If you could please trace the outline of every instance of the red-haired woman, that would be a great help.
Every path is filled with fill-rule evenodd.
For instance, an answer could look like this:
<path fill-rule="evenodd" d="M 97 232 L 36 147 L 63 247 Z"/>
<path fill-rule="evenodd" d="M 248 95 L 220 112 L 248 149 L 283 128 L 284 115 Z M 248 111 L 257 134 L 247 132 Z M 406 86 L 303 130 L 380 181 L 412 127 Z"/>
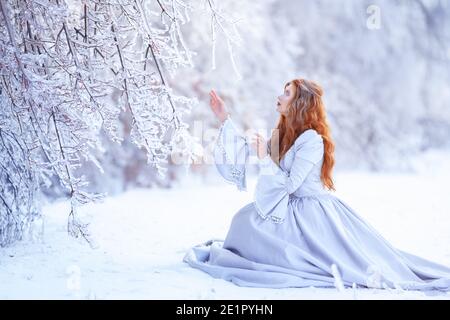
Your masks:
<path fill-rule="evenodd" d="M 246 167 L 251 147 L 255 148 L 259 161 L 260 171 L 254 195 L 254 201 L 241 208 L 234 216 L 225 240 L 211 240 L 192 248 L 184 257 L 185 262 L 218 278 L 223 278 L 241 286 L 282 288 L 287 287 L 330 287 L 338 285 L 342 288 L 350 286 L 382 288 L 398 288 L 408 290 L 435 290 L 450 291 L 450 268 L 400 250 L 395 248 L 343 201 L 331 193 L 334 188 L 332 177 L 334 147 L 322 99 L 323 89 L 315 82 L 303 79 L 296 79 L 285 84 L 283 94 L 278 97 L 277 110 L 280 114 L 279 122 L 269 141 L 256 134 L 250 142 L 238 131 L 229 114 L 223 101 L 215 92 L 211 91 L 211 108 L 222 123 L 214 152 L 216 167 L 222 176 L 241 190 L 246 190 Z"/>

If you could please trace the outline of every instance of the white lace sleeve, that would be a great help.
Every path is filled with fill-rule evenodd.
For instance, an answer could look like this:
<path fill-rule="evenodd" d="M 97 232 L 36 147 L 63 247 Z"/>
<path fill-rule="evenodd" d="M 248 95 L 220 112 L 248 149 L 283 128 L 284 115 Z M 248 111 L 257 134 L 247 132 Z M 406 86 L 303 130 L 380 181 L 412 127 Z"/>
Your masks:
<path fill-rule="evenodd" d="M 246 164 L 250 153 L 248 141 L 244 135 L 241 135 L 229 115 L 228 117 L 221 125 L 214 149 L 214 160 L 217 169 L 224 179 L 229 182 L 236 185 L 239 191 L 247 191 L 246 176 Z"/>

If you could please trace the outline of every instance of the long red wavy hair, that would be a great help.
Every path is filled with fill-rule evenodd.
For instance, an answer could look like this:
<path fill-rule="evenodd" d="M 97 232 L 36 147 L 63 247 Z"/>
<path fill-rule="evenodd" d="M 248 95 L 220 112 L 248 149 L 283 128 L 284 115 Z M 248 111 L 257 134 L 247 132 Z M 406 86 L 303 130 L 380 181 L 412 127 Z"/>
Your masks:
<path fill-rule="evenodd" d="M 332 171 L 335 163 L 334 156 L 334 152 L 335 146 L 332 140 L 329 126 L 327 121 L 325 107 L 322 100 L 323 90 L 321 86 L 312 81 L 304 79 L 295 79 L 285 84 L 285 88 L 292 83 L 295 89 L 294 96 L 288 106 L 287 114 L 281 114 L 277 125 L 270 138 L 269 147 L 270 150 L 277 150 L 280 152 L 270 152 L 271 158 L 278 164 L 286 153 L 294 143 L 297 137 L 307 129 L 314 129 L 322 136 L 324 145 L 324 158 L 321 170 L 321 180 L 324 186 L 330 190 L 335 190 L 334 184 L 332 178 Z M 278 146 L 275 142 L 279 142 Z"/>

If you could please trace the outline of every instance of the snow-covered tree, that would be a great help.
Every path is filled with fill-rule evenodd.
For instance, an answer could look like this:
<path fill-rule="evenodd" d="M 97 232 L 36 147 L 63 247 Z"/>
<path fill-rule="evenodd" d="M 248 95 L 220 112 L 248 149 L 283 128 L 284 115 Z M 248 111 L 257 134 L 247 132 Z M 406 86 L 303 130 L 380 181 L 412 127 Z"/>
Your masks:
<path fill-rule="evenodd" d="M 260 1 L 168 0 L 149 1 L 135 0 L 78 1 L 70 0 L 0 0 L 0 242 L 3 246 L 18 237 L 39 214 L 42 198 L 69 196 L 72 207 L 68 226 L 71 233 L 89 238 L 81 221 L 77 220 L 76 208 L 84 203 L 103 199 L 103 192 L 118 192 L 133 186 L 168 185 L 179 176 L 180 162 L 174 162 L 172 155 L 195 171 L 209 172 L 214 166 L 202 166 L 202 155 L 214 137 L 205 135 L 206 129 L 219 126 L 209 111 L 208 91 L 214 87 L 221 94 L 241 128 L 273 128 L 278 115 L 275 110 L 275 101 L 286 80 L 298 77 L 314 79 L 324 86 L 327 111 L 337 145 L 337 168 L 357 166 L 374 170 L 408 168 L 408 160 L 414 153 L 427 148 L 448 145 L 450 130 L 450 27 L 450 3 L 438 0 L 414 0 L 346 1 L 322 0 L 312 1 L 264 0 Z"/>
<path fill-rule="evenodd" d="M 70 199 L 71 207 L 68 224 L 68 232 L 76 237 L 81 236 L 90 241 L 86 227 L 77 217 L 77 207 L 88 202 L 101 200 L 105 194 L 87 191 L 88 181 L 80 168 L 87 161 L 103 170 L 95 154 L 103 150 L 101 137 L 104 132 L 112 141 L 120 143 L 126 134 L 137 147 L 145 150 L 148 163 L 153 165 L 161 177 L 166 174 L 169 156 L 176 150 L 190 158 L 190 135 L 183 117 L 197 103 L 197 99 L 175 94 L 167 82 L 166 75 L 173 77 L 180 66 L 192 66 L 192 53 L 185 45 L 181 29 L 188 20 L 192 6 L 182 1 L 159 0 L 155 2 L 135 0 L 80 1 L 44 0 L 5 1 L 1 0 L 0 55 L 1 95 L 0 130 L 1 136 L 0 155 L 2 162 L 0 200 L 0 244 L 4 245 L 19 238 L 30 222 L 40 212 L 39 190 L 50 186 L 54 181 L 58 181 Z"/>

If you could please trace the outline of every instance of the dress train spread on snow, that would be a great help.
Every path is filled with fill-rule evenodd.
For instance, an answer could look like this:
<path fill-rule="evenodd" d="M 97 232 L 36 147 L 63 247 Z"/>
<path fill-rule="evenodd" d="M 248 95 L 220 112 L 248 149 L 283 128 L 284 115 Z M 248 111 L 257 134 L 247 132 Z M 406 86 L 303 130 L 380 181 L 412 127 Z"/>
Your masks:
<path fill-rule="evenodd" d="M 279 166 L 268 156 L 259 161 L 260 170 L 254 196 L 254 201 L 241 208 L 234 216 L 225 240 L 211 240 L 193 247 L 186 253 L 183 260 L 191 266 L 207 272 L 212 276 L 230 281 L 240 286 L 281 288 L 288 287 L 334 287 L 337 281 L 347 287 L 356 286 L 374 288 L 397 288 L 407 290 L 435 290 L 450 291 L 450 268 L 395 248 L 364 220 L 347 204 L 324 188 L 320 180 L 324 149 L 322 137 L 312 128 L 302 133 L 282 159 Z M 236 185 L 239 190 L 246 190 L 246 165 L 249 155 L 248 141 L 237 129 L 230 116 L 221 126 L 214 151 L 215 165 L 224 179 Z"/>

